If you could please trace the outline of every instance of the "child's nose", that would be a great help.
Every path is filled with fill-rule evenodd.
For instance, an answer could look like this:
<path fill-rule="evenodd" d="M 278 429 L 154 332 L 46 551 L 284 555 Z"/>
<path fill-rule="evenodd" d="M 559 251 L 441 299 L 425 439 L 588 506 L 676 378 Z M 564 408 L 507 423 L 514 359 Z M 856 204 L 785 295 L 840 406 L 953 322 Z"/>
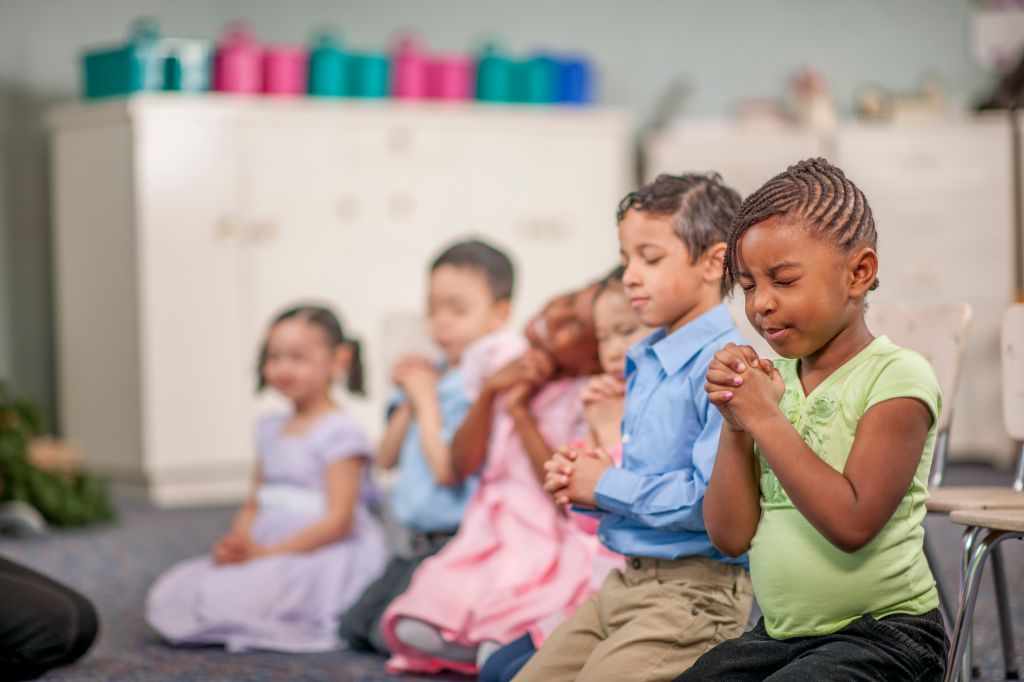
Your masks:
<path fill-rule="evenodd" d="M 763 315 L 774 311 L 776 307 L 776 303 L 770 291 L 766 292 L 762 288 L 755 291 L 753 298 L 753 306 L 754 312 Z"/>

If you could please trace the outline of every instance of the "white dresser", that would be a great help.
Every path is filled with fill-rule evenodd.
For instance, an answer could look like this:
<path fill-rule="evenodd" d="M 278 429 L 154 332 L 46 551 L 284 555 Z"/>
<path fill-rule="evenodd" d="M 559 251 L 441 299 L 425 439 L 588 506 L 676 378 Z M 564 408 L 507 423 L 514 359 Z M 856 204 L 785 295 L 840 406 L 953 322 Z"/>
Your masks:
<path fill-rule="evenodd" d="M 61 107 L 52 115 L 60 432 L 82 445 L 89 465 L 118 479 L 145 482 L 158 505 L 237 501 L 246 493 L 253 460 L 252 435 L 256 417 L 276 401 L 255 396 L 257 348 L 271 315 L 286 305 L 313 299 L 339 308 L 347 331 L 363 339 L 369 391 L 368 399 L 343 401 L 373 436 L 380 432 L 390 359 L 404 348 L 421 346 L 408 321 L 423 313 L 428 262 L 447 241 L 478 235 L 507 248 L 517 264 L 516 325 L 551 295 L 603 273 L 618 262 L 614 207 L 632 183 L 631 129 L 623 115 L 603 110 L 430 105 L 389 102 L 332 102 L 162 95 Z"/>

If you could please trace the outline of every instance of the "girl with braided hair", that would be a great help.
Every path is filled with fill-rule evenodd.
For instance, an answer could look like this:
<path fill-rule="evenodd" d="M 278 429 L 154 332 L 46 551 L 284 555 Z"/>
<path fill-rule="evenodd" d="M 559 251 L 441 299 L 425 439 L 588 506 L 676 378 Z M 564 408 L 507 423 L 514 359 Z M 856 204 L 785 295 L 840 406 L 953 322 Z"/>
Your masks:
<path fill-rule="evenodd" d="M 941 680 L 948 646 L 933 578 L 923 552 L 925 501 L 941 398 L 934 372 L 924 357 L 871 333 L 864 320 L 867 293 L 878 285 L 875 221 L 862 191 L 838 168 L 819 158 L 800 162 L 767 182 L 743 202 L 731 227 L 725 259 L 725 284 L 741 284 L 747 318 L 781 357 L 774 362 L 759 357 L 751 347 L 728 344 L 716 353 L 707 372 L 705 390 L 724 418 L 718 454 L 704 501 L 704 518 L 711 541 L 728 556 L 749 552 L 751 580 L 764 616 L 752 630 L 711 650 L 677 680 Z"/>

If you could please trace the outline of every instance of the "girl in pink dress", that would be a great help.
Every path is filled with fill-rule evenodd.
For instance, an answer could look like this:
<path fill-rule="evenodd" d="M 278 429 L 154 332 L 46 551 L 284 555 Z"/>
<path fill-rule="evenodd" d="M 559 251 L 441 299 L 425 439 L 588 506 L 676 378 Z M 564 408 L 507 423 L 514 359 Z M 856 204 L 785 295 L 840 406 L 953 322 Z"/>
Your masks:
<path fill-rule="evenodd" d="M 342 614 L 386 563 L 388 550 L 383 530 L 369 512 L 366 467 L 371 448 L 360 426 L 332 402 L 329 391 L 336 375 L 348 375 L 348 389 L 361 393 L 361 372 L 357 342 L 345 337 L 334 314 L 320 307 L 299 307 L 282 313 L 271 326 L 260 362 L 261 382 L 274 388 L 295 405 L 293 414 L 265 417 L 258 425 L 256 485 L 251 499 L 239 512 L 231 531 L 214 546 L 210 554 L 182 562 L 162 575 L 148 593 L 146 617 L 151 626 L 171 644 L 221 644 L 231 651 L 262 649 L 292 652 L 327 651 L 341 646 L 337 630 Z"/>
<path fill-rule="evenodd" d="M 594 284 L 554 299 L 528 325 L 526 335 L 530 347 L 510 364 L 464 368 L 487 377 L 481 382 L 466 382 L 481 386 L 476 402 L 451 444 L 456 473 L 464 477 L 482 468 L 480 486 L 469 504 L 458 533 L 440 553 L 422 563 L 405 594 L 394 601 L 382 618 L 382 633 L 393 654 L 387 665 L 391 671 L 432 672 L 448 669 L 472 674 L 478 672 L 477 660 L 589 596 L 592 567 L 600 551 L 600 544 L 542 490 L 543 467 L 554 447 L 586 432 L 579 401 L 584 378 L 599 371 L 592 313 L 593 301 L 600 284 Z"/>
<path fill-rule="evenodd" d="M 607 278 L 595 296 L 593 311 L 600 363 L 603 373 L 589 378 L 580 395 L 587 428 L 587 437 L 575 439 L 568 447 L 586 452 L 600 447 L 611 456 L 617 466 L 621 460 L 621 423 L 624 411 L 626 351 L 633 345 L 655 330 L 643 325 L 623 290 L 620 267 Z M 523 636 L 500 649 L 487 659 L 480 672 L 480 682 L 509 682 L 556 627 L 576 610 L 578 606 L 598 590 L 610 571 L 623 565 L 622 556 L 601 545 L 592 563 L 587 588 L 573 592 L 578 598 L 564 604 L 563 608 L 532 626 Z M 573 518 L 583 531 L 592 535 L 597 532 L 599 516 L 591 513 L 571 511 Z M 553 472 L 551 461 L 544 466 L 547 471 Z"/>

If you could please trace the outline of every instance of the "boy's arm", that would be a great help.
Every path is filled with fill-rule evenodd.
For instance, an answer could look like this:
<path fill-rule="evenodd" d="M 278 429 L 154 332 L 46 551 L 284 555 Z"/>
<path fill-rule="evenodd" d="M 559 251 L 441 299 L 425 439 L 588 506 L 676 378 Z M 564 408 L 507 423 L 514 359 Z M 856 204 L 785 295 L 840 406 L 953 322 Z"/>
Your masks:
<path fill-rule="evenodd" d="M 697 396 L 698 409 L 704 408 L 704 425 L 692 447 L 691 466 L 659 474 L 646 475 L 624 468 L 609 467 L 602 475 L 593 493 L 598 507 L 638 521 L 653 528 L 696 532 L 705 530 L 703 515 L 703 499 L 714 465 L 722 422 L 721 414 L 711 404 L 702 390 Z"/>
<path fill-rule="evenodd" d="M 444 438 L 444 428 L 440 405 L 435 392 L 414 395 L 414 410 L 419 422 L 420 438 L 426 461 L 437 484 L 445 487 L 454 485 L 459 481 L 453 469 L 452 452 Z"/>
<path fill-rule="evenodd" d="M 753 448 L 754 441 L 747 432 L 738 431 L 723 425 L 713 470 L 704 498 L 703 512 L 706 529 L 713 544 L 726 555 L 736 557 L 747 552 L 761 517 L 757 461 Z"/>
<path fill-rule="evenodd" d="M 402 445 L 413 415 L 412 406 L 406 401 L 393 409 L 389 418 L 385 432 L 378 447 L 375 458 L 376 465 L 382 469 L 391 469 L 397 464 Z"/>

